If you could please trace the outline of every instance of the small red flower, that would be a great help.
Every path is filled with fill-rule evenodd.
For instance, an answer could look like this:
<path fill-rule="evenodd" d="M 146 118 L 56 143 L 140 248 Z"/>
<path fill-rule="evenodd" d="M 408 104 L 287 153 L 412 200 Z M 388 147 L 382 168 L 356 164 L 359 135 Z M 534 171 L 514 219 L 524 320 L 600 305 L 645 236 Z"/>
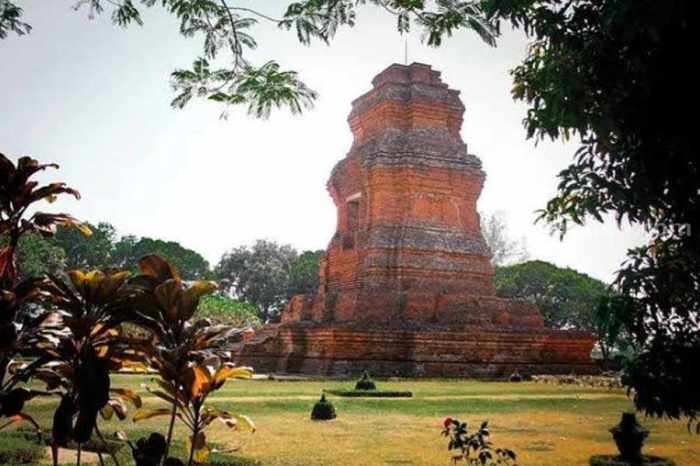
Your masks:
<path fill-rule="evenodd" d="M 453 420 L 451 417 L 446 417 L 444 420 L 443 424 L 446 429 L 452 424 Z"/>

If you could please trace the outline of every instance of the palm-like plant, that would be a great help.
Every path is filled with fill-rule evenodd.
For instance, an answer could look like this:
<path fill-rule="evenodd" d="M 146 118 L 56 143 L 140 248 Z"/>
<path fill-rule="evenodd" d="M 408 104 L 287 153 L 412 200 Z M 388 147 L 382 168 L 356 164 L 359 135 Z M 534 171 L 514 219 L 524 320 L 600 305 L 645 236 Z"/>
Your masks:
<path fill-rule="evenodd" d="M 55 465 L 57 461 L 57 448 L 75 440 L 80 452 L 80 445 L 88 441 L 97 427 L 98 412 L 107 418 L 115 414 L 122 419 L 126 417 L 126 400 L 140 406 L 140 399 L 134 392 L 124 389 L 111 389 L 110 372 L 145 360 L 145 354 L 134 340 L 123 335 L 121 325 L 129 320 L 130 312 L 131 287 L 127 286 L 128 272 L 104 273 L 100 271 L 85 272 L 79 271 L 68 271 L 69 282 L 52 276 L 42 287 L 50 301 L 50 308 L 46 311 L 52 324 L 45 326 L 42 333 L 50 343 L 37 348 L 37 357 L 32 375 L 46 383 L 49 390 L 61 395 L 61 401 L 54 415 L 52 443 Z"/>
<path fill-rule="evenodd" d="M 227 325 L 213 325 L 206 319 L 191 322 L 201 297 L 217 289 L 213 282 L 199 281 L 188 285 L 183 282 L 173 267 L 166 261 L 157 256 L 147 256 L 138 263 L 142 273 L 131 282 L 138 290 L 133 300 L 133 307 L 136 315 L 134 322 L 150 331 L 154 338 L 150 346 L 148 364 L 159 373 L 157 382 L 159 389 L 149 389 L 152 393 L 171 404 L 169 409 L 141 410 L 134 416 L 135 421 L 162 415 L 170 415 L 170 422 L 166 439 L 165 459 L 170 446 L 175 421 L 178 417 L 190 430 L 190 462 L 203 458 L 208 452 L 203 431 L 214 419 L 221 419 L 233 428 L 241 420 L 248 426 L 247 418 L 204 407 L 204 401 L 210 392 L 220 388 L 228 378 L 249 378 L 253 372 L 247 368 L 236 368 L 230 361 L 231 355 L 227 348 L 233 338 L 241 338 L 241 331 Z"/>
<path fill-rule="evenodd" d="M 17 321 L 19 312 L 42 295 L 40 288 L 43 278 L 30 278 L 18 283 L 18 272 L 16 264 L 16 251 L 20 238 L 26 233 L 37 233 L 45 237 L 53 235 L 57 225 L 77 226 L 87 236 L 91 231 L 69 215 L 37 212 L 28 215 L 29 208 L 41 200 L 52 202 L 61 194 L 70 194 L 79 199 L 79 192 L 61 183 L 52 183 L 40 186 L 38 182 L 31 180 L 33 175 L 48 168 L 58 168 L 56 164 L 42 164 L 29 157 L 21 157 L 16 164 L 0 153 L 0 236 L 7 238 L 6 244 L 0 248 L 0 415 L 11 419 L 0 428 L 23 419 L 32 422 L 38 430 L 35 422 L 21 411 L 25 402 L 37 392 L 16 386 L 20 382 L 26 380 L 31 370 L 39 366 L 34 364 L 8 375 L 8 368 L 15 367 L 11 359 L 23 349 L 50 346 L 49 335 L 42 332 L 47 316 L 39 316 L 23 326 Z"/>
<path fill-rule="evenodd" d="M 213 392 L 222 387 L 228 379 L 249 379 L 252 375 L 252 369 L 245 367 L 237 367 L 229 362 L 222 362 L 218 357 L 214 356 L 200 362 L 191 362 L 181 372 L 176 381 L 169 383 L 161 379 L 156 381 L 162 390 L 148 390 L 177 408 L 174 412 L 167 408 L 151 410 L 140 409 L 134 416 L 134 421 L 165 415 L 172 415 L 172 413 L 186 425 L 190 432 L 188 439 L 189 456 L 188 465 L 205 463 L 210 453 L 204 430 L 216 420 L 220 421 L 229 428 L 237 430 L 244 428 L 254 431 L 255 427 L 251 419 L 246 416 L 216 409 L 205 404 L 207 397 Z"/>
<path fill-rule="evenodd" d="M 57 225 L 78 227 L 84 234 L 89 235 L 91 230 L 71 216 L 63 213 L 50 213 L 36 212 L 27 217 L 28 210 L 32 204 L 41 201 L 54 202 L 59 194 L 71 194 L 77 199 L 81 198 L 79 192 L 69 187 L 64 183 L 52 183 L 40 186 L 38 182 L 30 180 L 33 175 L 48 168 L 58 168 L 57 164 L 41 164 L 36 160 L 29 157 L 20 157 L 16 165 L 0 152 L 0 236 L 7 235 L 9 239 L 8 244 L 0 249 L 0 285 L 6 289 L 15 284 L 17 278 L 16 261 L 16 250 L 20 237 L 27 233 L 34 232 L 46 237 L 53 236 Z"/>

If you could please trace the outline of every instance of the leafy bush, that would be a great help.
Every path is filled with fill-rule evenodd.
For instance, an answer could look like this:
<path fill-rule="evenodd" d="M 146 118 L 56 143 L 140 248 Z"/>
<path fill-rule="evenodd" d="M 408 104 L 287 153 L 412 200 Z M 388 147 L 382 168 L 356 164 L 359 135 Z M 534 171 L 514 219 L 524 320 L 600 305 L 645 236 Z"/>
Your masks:
<path fill-rule="evenodd" d="M 357 381 L 355 386 L 355 390 L 376 390 L 376 385 L 374 381 L 370 377 L 366 370 L 363 374 L 361 379 Z"/>
<path fill-rule="evenodd" d="M 311 417 L 312 420 L 331 420 L 336 418 L 336 414 L 335 409 L 332 403 L 326 399 L 325 392 L 321 397 L 319 401 L 315 404 L 312 410 Z"/>
<path fill-rule="evenodd" d="M 456 450 L 458 454 L 452 457 L 455 464 L 459 461 L 464 460 L 466 464 L 470 465 L 489 466 L 518 466 L 515 462 L 517 456 L 512 450 L 504 448 L 494 448 L 490 440 L 490 430 L 488 426 L 488 422 L 483 422 L 477 431 L 469 434 L 468 424 L 452 418 L 448 417 L 444 419 L 442 435 L 449 438 L 448 449 L 450 451 Z"/>
<path fill-rule="evenodd" d="M 412 392 L 408 391 L 374 390 L 327 390 L 327 393 L 337 396 L 344 397 L 358 397 L 381 398 L 405 398 L 412 397 Z"/>
<path fill-rule="evenodd" d="M 207 318 L 217 323 L 223 323 L 237 327 L 245 327 L 250 326 L 259 327 L 262 323 L 258 314 L 258 310 L 254 305 L 241 301 L 236 300 L 222 295 L 209 295 L 201 298 L 197 312 L 197 317 L 202 318 Z"/>
<path fill-rule="evenodd" d="M 38 464 L 45 455 L 46 450 L 44 444 L 39 442 L 35 439 L 31 440 L 21 433 L 4 433 L 0 434 L 0 464 L 11 466 L 25 464 Z"/>

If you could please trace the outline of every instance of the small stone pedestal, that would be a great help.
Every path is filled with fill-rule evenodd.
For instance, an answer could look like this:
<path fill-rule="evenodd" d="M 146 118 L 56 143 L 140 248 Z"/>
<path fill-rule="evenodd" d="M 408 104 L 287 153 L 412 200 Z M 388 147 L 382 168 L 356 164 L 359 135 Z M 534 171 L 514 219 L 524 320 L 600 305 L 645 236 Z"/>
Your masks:
<path fill-rule="evenodd" d="M 654 456 L 642 456 L 641 462 L 631 463 L 623 460 L 617 455 L 595 455 L 590 458 L 590 466 L 676 466 L 672 460 Z"/>
<path fill-rule="evenodd" d="M 634 413 L 623 413 L 620 423 L 616 426 L 610 429 L 620 454 L 621 455 L 597 455 L 590 458 L 590 466 L 676 466 L 673 461 L 663 458 L 641 454 L 644 442 L 648 436 L 649 431 L 640 425 L 637 421 Z"/>

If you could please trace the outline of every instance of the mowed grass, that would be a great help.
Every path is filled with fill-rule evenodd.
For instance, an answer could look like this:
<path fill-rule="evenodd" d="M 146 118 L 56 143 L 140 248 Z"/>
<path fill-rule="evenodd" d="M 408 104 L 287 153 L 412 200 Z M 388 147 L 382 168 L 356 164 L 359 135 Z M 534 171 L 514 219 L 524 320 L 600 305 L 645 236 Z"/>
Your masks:
<path fill-rule="evenodd" d="M 209 400 L 213 406 L 252 417 L 257 427 L 256 433 L 233 433 L 221 424 L 215 424 L 206 432 L 209 440 L 229 449 L 237 449 L 236 454 L 269 465 L 451 465 L 445 439 L 440 434 L 443 419 L 449 415 L 476 425 L 487 419 L 492 427 L 492 440 L 497 445 L 511 448 L 517 452 L 520 466 L 588 465 L 589 455 L 616 452 L 608 429 L 619 421 L 620 413 L 633 408 L 624 391 L 599 388 L 522 383 L 488 382 L 464 380 L 424 380 L 378 381 L 378 388 L 388 390 L 413 391 L 413 398 L 387 399 L 330 398 L 335 405 L 339 418 L 329 422 L 310 421 L 309 414 L 322 389 L 352 388 L 353 382 L 329 381 L 289 381 L 254 380 L 229 382 Z M 700 465 L 700 436 L 689 434 L 685 423 L 646 419 L 640 415 L 640 421 L 652 431 L 644 452 L 674 458 L 678 465 Z M 152 430 L 165 431 L 168 418 L 163 417 L 137 423 L 130 420 L 102 422 L 101 429 L 106 432 L 119 430 L 141 432 Z M 139 387 L 150 379 L 142 376 L 116 376 L 114 386 L 138 388 L 147 407 L 165 406 L 161 401 Z M 36 399 L 28 410 L 43 426 L 50 426 L 55 400 Z M 185 435 L 180 425 L 177 433 Z"/>

